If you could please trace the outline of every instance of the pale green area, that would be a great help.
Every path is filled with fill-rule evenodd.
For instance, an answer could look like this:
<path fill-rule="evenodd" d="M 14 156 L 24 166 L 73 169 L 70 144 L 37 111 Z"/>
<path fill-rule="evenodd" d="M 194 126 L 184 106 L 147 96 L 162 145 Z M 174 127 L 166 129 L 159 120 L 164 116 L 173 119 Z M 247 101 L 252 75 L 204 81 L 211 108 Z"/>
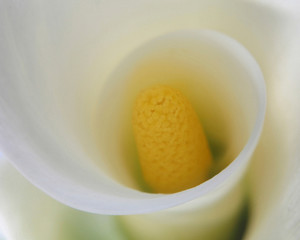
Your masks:
<path fill-rule="evenodd" d="M 61 238 L 59 239 L 66 240 L 124 240 L 128 240 L 130 239 L 127 235 L 123 230 L 121 225 L 118 220 L 116 216 L 105 216 L 93 214 L 86 213 L 74 210 L 69 210 L 64 219 L 63 218 L 63 223 L 61 227 Z"/>

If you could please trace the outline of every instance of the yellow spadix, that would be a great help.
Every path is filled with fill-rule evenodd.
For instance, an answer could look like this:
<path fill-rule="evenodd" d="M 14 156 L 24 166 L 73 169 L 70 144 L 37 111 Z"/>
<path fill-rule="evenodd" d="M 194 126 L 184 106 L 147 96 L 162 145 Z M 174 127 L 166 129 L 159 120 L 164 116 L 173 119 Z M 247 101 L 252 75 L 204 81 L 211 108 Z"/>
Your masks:
<path fill-rule="evenodd" d="M 195 186 L 207 180 L 212 162 L 210 150 L 201 124 L 190 102 L 185 98 L 181 92 L 168 86 L 160 85 L 142 91 L 137 98 L 135 103 L 133 115 L 133 125 L 136 143 L 143 175 L 146 182 L 153 191 L 159 193 L 172 193 L 184 190 Z"/>

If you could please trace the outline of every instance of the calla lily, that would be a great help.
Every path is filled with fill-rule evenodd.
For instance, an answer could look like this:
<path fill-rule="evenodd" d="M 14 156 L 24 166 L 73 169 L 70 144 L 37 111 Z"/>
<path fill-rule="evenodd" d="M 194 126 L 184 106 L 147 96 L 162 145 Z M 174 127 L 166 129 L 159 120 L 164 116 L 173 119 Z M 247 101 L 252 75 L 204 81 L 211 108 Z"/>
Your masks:
<path fill-rule="evenodd" d="M 1 82 L 0 113 L 0 144 L 4 160 L 1 164 L 0 227 L 7 239 L 192 239 L 202 237 L 208 239 L 230 239 L 242 236 L 246 239 L 296 239 L 300 236 L 299 223 L 300 216 L 297 204 L 300 198 L 297 192 L 299 165 L 298 146 L 300 134 L 299 122 L 300 114 L 298 105 L 300 85 L 297 65 L 300 59 L 300 26 L 299 21 L 300 5 L 295 1 L 183 1 L 128 1 L 124 3 L 118 1 L 102 2 L 42 1 L 12 2 L 0 1 L 0 78 Z M 118 146 L 108 145 L 119 136 L 118 129 L 107 129 L 103 139 L 95 137 L 95 123 L 93 119 L 102 120 L 94 113 L 103 103 L 98 93 L 103 93 L 106 82 L 124 59 L 143 44 L 167 33 L 194 29 L 211 29 L 227 36 L 252 55 L 260 68 L 265 80 L 268 102 L 264 126 L 260 140 L 250 163 L 239 164 L 235 161 L 214 178 L 195 188 L 171 195 L 148 194 L 138 191 L 136 184 L 125 164 L 117 160 Z M 245 202 L 248 202 L 248 221 L 244 230 Z M 59 201 L 72 207 L 93 213 L 84 213 L 65 206 Z M 105 144 L 107 151 L 101 152 L 96 148 Z M 122 94 L 121 87 L 117 86 L 115 91 Z M 215 183 L 224 179 L 224 185 Z M 107 156 L 112 162 L 106 162 Z M 20 173 L 28 179 L 30 184 Z"/>

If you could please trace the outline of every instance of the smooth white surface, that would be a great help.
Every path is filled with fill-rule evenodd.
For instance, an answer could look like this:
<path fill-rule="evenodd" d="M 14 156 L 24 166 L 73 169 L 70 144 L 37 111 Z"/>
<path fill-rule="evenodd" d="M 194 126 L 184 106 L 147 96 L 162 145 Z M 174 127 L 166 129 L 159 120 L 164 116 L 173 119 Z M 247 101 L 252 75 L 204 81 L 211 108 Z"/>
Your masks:
<path fill-rule="evenodd" d="M 2 231 L 1 226 L 0 227 L 0 240 L 6 240 L 6 239 Z"/>

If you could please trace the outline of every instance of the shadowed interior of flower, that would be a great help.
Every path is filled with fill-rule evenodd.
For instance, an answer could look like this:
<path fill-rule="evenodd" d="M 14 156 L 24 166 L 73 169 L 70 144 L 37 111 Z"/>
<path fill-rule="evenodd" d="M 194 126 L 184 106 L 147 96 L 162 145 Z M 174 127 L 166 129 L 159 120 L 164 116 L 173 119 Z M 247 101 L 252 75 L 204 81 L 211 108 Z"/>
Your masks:
<path fill-rule="evenodd" d="M 155 39 L 143 45 L 131 53 L 121 62 L 103 88 L 97 109 L 98 115 L 93 123 L 96 135 L 94 148 L 101 152 L 105 159 L 109 159 L 108 166 L 112 166 L 111 172 L 120 183 L 140 190 L 169 193 L 181 191 L 196 186 L 220 172 L 236 158 L 245 146 L 252 132 L 259 104 L 252 99 L 257 99 L 257 93 L 248 72 L 244 68 L 239 60 L 232 56 L 232 52 L 203 39 L 196 31 L 174 33 Z M 157 181 L 170 186 L 173 178 L 166 177 L 175 167 L 179 171 L 185 172 L 184 168 L 191 168 L 196 171 L 195 166 L 172 164 L 167 163 L 166 156 L 175 154 L 178 158 L 183 159 L 195 154 L 184 148 L 184 141 L 198 142 L 190 139 L 196 137 L 180 135 L 180 126 L 169 131 L 175 132 L 173 136 L 167 134 L 158 136 L 159 131 L 151 130 L 151 124 L 146 124 L 151 120 L 147 114 L 141 117 L 139 126 L 144 125 L 145 131 L 138 129 L 137 124 L 132 124 L 132 113 L 141 108 L 136 108 L 136 100 L 145 89 L 150 89 L 154 86 L 166 86 L 179 91 L 190 103 L 201 124 L 209 146 L 211 153 L 213 160 L 211 165 L 209 160 L 204 161 L 201 170 L 190 175 L 191 183 L 186 185 L 169 187 L 154 187 L 153 182 Z M 157 143 L 142 143 L 145 139 L 141 139 L 139 134 L 154 134 L 151 140 L 168 142 L 177 136 L 180 147 L 177 152 L 165 145 L 154 145 Z M 167 155 L 161 157 L 161 167 L 166 169 L 165 173 L 158 172 L 156 167 L 145 166 L 144 162 L 154 158 L 159 148 Z M 177 181 L 182 183 L 188 179 L 188 173 L 183 181 L 177 174 Z M 203 148 L 196 142 L 194 146 L 198 150 Z M 147 147 L 152 149 L 153 153 L 145 151 Z M 144 144 L 149 144 L 144 148 L 140 146 Z M 198 162 L 201 155 L 198 151 Z M 203 156 L 208 155 L 204 150 Z M 198 181 L 194 182 L 197 174 Z M 109 128 L 113 131 L 104 131 Z M 138 122 L 136 117 L 134 123 Z"/>

